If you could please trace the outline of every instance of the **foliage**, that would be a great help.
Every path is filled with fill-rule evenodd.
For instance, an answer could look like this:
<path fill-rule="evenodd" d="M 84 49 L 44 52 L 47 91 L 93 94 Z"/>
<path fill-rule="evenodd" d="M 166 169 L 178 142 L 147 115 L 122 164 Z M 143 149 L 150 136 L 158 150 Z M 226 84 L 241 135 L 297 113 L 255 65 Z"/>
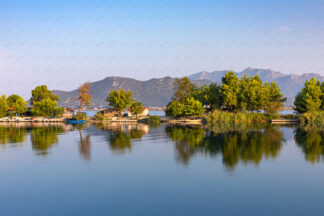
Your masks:
<path fill-rule="evenodd" d="M 86 120 L 87 119 L 86 114 L 82 113 L 83 112 L 78 112 L 78 113 L 74 115 L 72 119 L 77 120 Z"/>
<path fill-rule="evenodd" d="M 98 111 L 94 117 L 94 119 L 98 121 L 102 121 L 104 118 L 104 117 L 101 111 L 99 111 L 99 113 Z"/>
<path fill-rule="evenodd" d="M 47 99 L 43 99 L 40 101 L 34 101 L 34 107 L 32 110 L 32 112 L 34 116 L 53 117 L 57 117 L 62 115 L 64 111 L 65 110 L 61 107 L 58 107 L 57 105 L 57 101 L 53 100 L 49 99 L 51 98 L 45 98 Z"/>
<path fill-rule="evenodd" d="M 109 106 L 120 112 L 121 112 L 125 109 L 131 106 L 134 101 L 133 98 L 132 92 L 130 91 L 126 91 L 122 89 L 118 89 L 116 90 L 112 90 L 109 94 L 108 99 L 107 97 L 106 101 L 109 102 Z"/>
<path fill-rule="evenodd" d="M 151 125 L 159 125 L 161 121 L 161 118 L 160 117 L 156 115 L 151 115 L 153 116 L 149 116 L 146 120 L 146 124 L 147 123 Z"/>
<path fill-rule="evenodd" d="M 238 105 L 238 95 L 240 90 L 239 85 L 239 80 L 235 74 L 234 72 L 227 72 L 223 78 L 222 79 L 222 84 L 221 88 L 223 100 L 223 104 L 226 110 L 233 111 L 237 109 Z"/>
<path fill-rule="evenodd" d="M 130 110 L 133 115 L 136 115 L 136 119 L 137 117 L 137 115 L 140 114 L 143 112 L 143 106 L 141 102 L 135 102 L 130 106 Z"/>
<path fill-rule="evenodd" d="M 190 99 L 187 99 L 184 105 L 184 107 L 183 114 L 181 115 L 188 116 L 197 115 L 201 115 L 203 114 L 205 110 L 201 102 L 192 98 L 188 98 Z"/>
<path fill-rule="evenodd" d="M 9 108 L 6 97 L 5 95 L 1 95 L 0 98 L 0 118 L 1 118 L 7 115 L 8 113 L 8 108 Z"/>
<path fill-rule="evenodd" d="M 33 90 L 32 91 L 32 96 L 30 100 L 31 105 L 35 106 L 34 105 L 35 102 L 39 102 L 45 99 L 49 99 L 53 101 L 58 101 L 59 99 L 59 97 L 58 96 L 53 94 L 52 91 L 48 90 L 48 87 L 46 85 L 42 85 L 37 87 Z"/>
<path fill-rule="evenodd" d="M 262 113 L 244 112 L 240 112 L 236 113 L 224 111 L 215 110 L 215 111 L 209 113 L 207 117 L 207 123 L 209 124 L 228 123 L 235 124 L 240 123 L 259 122 L 264 122 L 269 121 L 269 119 L 266 114 Z"/>
<path fill-rule="evenodd" d="M 92 97 L 90 89 L 91 87 L 91 83 L 89 82 L 87 82 L 83 84 L 79 87 L 79 95 L 77 99 L 77 101 L 78 99 L 80 103 L 79 106 L 79 112 L 81 112 L 82 106 L 83 104 L 87 106 L 91 105 L 90 104 L 91 99 Z"/>
<path fill-rule="evenodd" d="M 311 112 L 318 111 L 320 108 L 322 104 L 323 94 L 320 81 L 319 81 L 314 78 L 310 80 L 305 82 L 304 88 L 299 92 L 295 98 L 295 102 L 294 103 L 295 107 L 294 109 L 299 113 Z"/>
<path fill-rule="evenodd" d="M 165 110 L 166 115 L 168 116 L 172 116 L 177 118 L 182 116 L 184 112 L 184 104 L 176 100 L 173 101 L 167 105 L 167 106 Z"/>
<path fill-rule="evenodd" d="M 221 91 L 221 87 L 215 83 L 212 83 L 208 86 L 203 86 L 199 88 L 195 88 L 193 91 L 192 97 L 197 100 L 199 100 L 202 104 L 203 105 L 207 106 L 211 110 L 220 109 L 221 107 L 222 102 Z"/>
<path fill-rule="evenodd" d="M 21 115 L 25 113 L 27 110 L 27 101 L 26 101 L 20 96 L 13 94 L 7 98 L 7 102 L 8 106 L 14 109 L 13 112 L 13 113 L 17 115 Z"/>
<path fill-rule="evenodd" d="M 308 124 L 321 126 L 324 125 L 324 111 L 317 111 L 315 112 L 306 112 L 299 115 L 300 122 L 303 124 Z"/>
<path fill-rule="evenodd" d="M 186 77 L 179 79 L 176 80 L 175 85 L 175 91 L 174 95 L 173 100 L 177 100 L 183 103 L 192 96 L 193 90 L 195 87 L 195 85 Z"/>

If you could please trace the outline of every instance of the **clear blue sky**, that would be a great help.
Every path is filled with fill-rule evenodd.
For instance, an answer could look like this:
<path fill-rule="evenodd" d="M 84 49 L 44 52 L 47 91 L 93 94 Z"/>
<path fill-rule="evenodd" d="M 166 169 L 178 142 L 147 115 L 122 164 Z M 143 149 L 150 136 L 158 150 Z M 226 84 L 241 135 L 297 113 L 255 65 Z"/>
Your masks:
<path fill-rule="evenodd" d="M 188 0 L 112 1 L 80 0 L 76 1 L 60 0 L 51 1 L 17 0 L 0 1 L 0 94 L 19 93 L 29 98 L 31 89 L 40 84 L 46 84 L 52 89 L 72 90 L 85 81 L 95 81 L 110 76 L 122 76 L 146 80 L 151 78 L 168 76 L 179 77 L 202 71 L 211 71 L 229 69 L 240 71 L 248 67 L 268 68 L 285 73 L 301 74 L 311 72 L 324 74 L 324 0 L 273 0 L 269 1 L 253 0 L 192 1 Z"/>

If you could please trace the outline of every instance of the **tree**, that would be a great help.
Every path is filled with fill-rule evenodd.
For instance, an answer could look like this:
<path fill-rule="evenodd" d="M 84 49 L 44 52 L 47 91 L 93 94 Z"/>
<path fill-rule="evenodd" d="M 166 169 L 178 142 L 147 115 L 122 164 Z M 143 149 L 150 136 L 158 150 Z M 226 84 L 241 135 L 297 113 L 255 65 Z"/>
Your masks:
<path fill-rule="evenodd" d="M 234 111 L 238 106 L 238 94 L 240 91 L 239 80 L 235 74 L 234 72 L 227 72 L 223 78 L 222 79 L 222 84 L 221 88 L 223 100 L 223 104 L 227 110 L 232 111 Z"/>
<path fill-rule="evenodd" d="M 184 104 L 176 100 L 175 100 L 171 102 L 167 105 L 167 106 L 165 110 L 166 115 L 169 116 L 175 117 L 177 118 L 183 116 L 184 110 Z"/>
<path fill-rule="evenodd" d="M 131 113 L 137 116 L 136 117 L 136 119 L 139 113 L 140 115 L 143 111 L 143 106 L 141 102 L 135 102 L 131 105 L 130 109 Z"/>
<path fill-rule="evenodd" d="M 13 94 L 7 98 L 7 103 L 9 107 L 13 108 L 13 112 L 15 115 L 19 115 L 19 116 L 23 114 L 27 111 L 27 102 L 21 97 L 17 95 Z"/>
<path fill-rule="evenodd" d="M 195 98 L 189 98 L 191 99 L 187 99 L 185 105 L 184 104 L 184 109 L 183 113 L 185 116 L 200 115 L 204 113 L 205 111 L 205 110 L 201 102 L 197 100 L 193 99 Z"/>
<path fill-rule="evenodd" d="M 173 100 L 177 100 L 183 103 L 189 98 L 193 96 L 192 95 L 193 91 L 196 86 L 186 77 L 179 79 L 176 80 L 175 85 L 175 91 L 174 95 Z"/>
<path fill-rule="evenodd" d="M 286 100 L 286 99 L 281 92 L 281 90 L 278 85 L 277 83 L 273 82 L 269 83 L 265 83 L 264 87 L 267 97 L 265 109 L 266 113 L 271 114 L 277 114 L 279 110 L 283 108 L 283 102 L 287 101 Z"/>
<path fill-rule="evenodd" d="M 90 89 L 91 87 L 91 83 L 89 82 L 87 82 L 83 84 L 79 87 L 79 95 L 77 99 L 77 101 L 78 99 L 80 103 L 79 106 L 79 112 L 81 112 L 81 109 L 83 104 L 87 106 L 91 105 L 90 104 L 91 98 L 92 98 Z"/>
<path fill-rule="evenodd" d="M 126 91 L 122 89 L 116 89 L 118 90 L 113 90 L 110 92 L 106 101 L 109 102 L 109 106 L 120 112 L 121 112 L 125 109 L 131 106 L 134 101 L 133 96 L 131 91 Z"/>
<path fill-rule="evenodd" d="M 323 94 L 321 87 L 320 81 L 319 81 L 314 78 L 310 80 L 305 82 L 304 87 L 298 94 L 295 98 L 295 103 L 294 101 L 295 109 L 297 112 L 302 113 L 310 111 L 318 111 L 322 104 L 322 100 Z"/>
<path fill-rule="evenodd" d="M 48 98 L 42 100 L 38 102 L 34 101 L 34 106 L 32 110 L 33 115 L 35 116 L 52 117 L 56 117 L 62 114 L 63 113 L 63 109 L 62 107 L 58 107 L 57 101 L 51 100 L 48 96 Z"/>
<path fill-rule="evenodd" d="M 59 99 L 59 97 L 58 96 L 53 94 L 52 91 L 48 90 L 48 87 L 46 85 L 42 85 L 37 87 L 33 90 L 32 91 L 32 96 L 30 100 L 31 105 L 34 105 L 34 102 L 39 102 L 45 99 L 51 99 L 53 101 L 58 101 Z"/>
<path fill-rule="evenodd" d="M 205 86 L 207 85 L 198 88 L 194 88 L 192 95 L 192 97 L 196 100 L 200 101 L 202 104 L 203 105 L 207 106 L 210 110 L 219 109 L 221 106 L 222 101 L 221 94 L 221 87 L 215 83 L 211 83 L 209 86 Z"/>
<path fill-rule="evenodd" d="M 0 98 L 0 118 L 1 118 L 7 115 L 8 113 L 8 107 L 9 109 L 7 102 L 6 97 L 5 95 L 1 95 Z"/>

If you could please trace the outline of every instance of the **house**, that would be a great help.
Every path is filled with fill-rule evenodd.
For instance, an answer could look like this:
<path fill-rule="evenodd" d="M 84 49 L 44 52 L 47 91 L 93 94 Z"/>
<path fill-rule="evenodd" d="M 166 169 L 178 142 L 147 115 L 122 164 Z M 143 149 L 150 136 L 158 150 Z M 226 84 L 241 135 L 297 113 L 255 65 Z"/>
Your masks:
<path fill-rule="evenodd" d="M 149 114 L 149 109 L 147 107 L 143 107 L 142 109 L 142 113 L 137 115 L 139 116 L 137 117 L 142 117 L 150 115 Z M 127 111 L 128 116 L 132 116 L 131 113 L 130 108 L 128 108 L 128 113 Z"/>
<path fill-rule="evenodd" d="M 108 108 L 100 112 L 103 114 L 104 118 L 114 117 L 119 115 L 119 112 L 112 108 Z"/>
<path fill-rule="evenodd" d="M 74 110 L 64 107 L 63 116 L 65 118 L 72 118 L 74 114 Z"/>

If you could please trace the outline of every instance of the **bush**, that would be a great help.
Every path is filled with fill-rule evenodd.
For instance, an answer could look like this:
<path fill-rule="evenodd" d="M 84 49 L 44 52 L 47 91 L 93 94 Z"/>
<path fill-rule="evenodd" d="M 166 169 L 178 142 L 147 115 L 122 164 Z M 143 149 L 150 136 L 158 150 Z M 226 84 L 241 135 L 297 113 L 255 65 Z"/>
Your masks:
<path fill-rule="evenodd" d="M 324 125 L 324 113 L 323 111 L 319 111 L 317 112 L 308 112 L 304 113 L 299 116 L 300 120 L 301 123 L 305 124 L 309 124 Z"/>
<path fill-rule="evenodd" d="M 79 112 L 75 115 L 74 115 L 72 119 L 75 120 L 86 120 L 86 114 L 81 112 Z"/>
<path fill-rule="evenodd" d="M 269 121 L 269 119 L 267 115 L 263 113 L 244 112 L 240 112 L 236 113 L 223 111 L 216 110 L 208 114 L 207 119 L 207 123 L 209 124 L 228 123 L 243 123 L 260 122 L 264 122 Z"/>
<path fill-rule="evenodd" d="M 280 116 L 284 119 L 297 119 L 300 117 L 298 115 L 294 114 L 289 114 L 285 115 Z"/>
<path fill-rule="evenodd" d="M 146 120 L 148 124 L 160 124 L 161 120 L 162 119 L 158 116 L 154 115 L 150 116 L 146 119 Z"/>
<path fill-rule="evenodd" d="M 97 112 L 95 116 L 94 115 L 94 119 L 98 121 L 102 121 L 104 118 L 103 114 L 101 113 L 103 112 Z"/>

